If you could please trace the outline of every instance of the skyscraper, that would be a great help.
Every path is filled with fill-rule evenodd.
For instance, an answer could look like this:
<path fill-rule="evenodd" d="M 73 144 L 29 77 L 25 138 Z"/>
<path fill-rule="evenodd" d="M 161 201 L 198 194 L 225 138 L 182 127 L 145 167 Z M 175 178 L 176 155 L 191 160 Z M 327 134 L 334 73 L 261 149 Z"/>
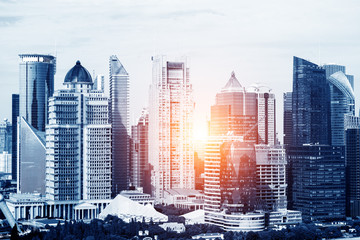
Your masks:
<path fill-rule="evenodd" d="M 47 118 L 47 110 L 48 98 L 54 93 L 54 76 L 56 69 L 56 58 L 50 55 L 30 54 L 20 54 L 19 75 L 20 80 L 19 84 L 20 88 L 19 101 L 19 116 L 24 117 L 27 122 L 36 129 L 40 131 L 45 131 L 45 127 Z"/>
<path fill-rule="evenodd" d="M 129 162 L 130 158 L 129 129 L 129 75 L 119 60 L 116 56 L 111 56 L 109 61 L 110 75 L 110 115 L 112 130 L 112 159 L 113 157 L 112 166 L 112 191 L 113 197 L 122 191 L 127 189 L 129 185 Z"/>
<path fill-rule="evenodd" d="M 344 115 L 346 114 L 355 115 L 355 97 L 354 92 L 349 80 L 343 71 L 338 71 L 331 74 L 327 79 L 329 84 L 330 90 L 330 109 L 331 115 L 330 119 L 331 137 L 331 145 L 345 145 L 344 128 Z M 325 64 L 326 73 L 329 71 Z M 345 72 L 345 66 L 344 69 Z"/>
<path fill-rule="evenodd" d="M 330 144 L 331 135 L 330 134 L 330 97 L 329 86 L 327 83 L 326 74 L 324 69 L 315 64 L 300 58 L 294 56 L 293 77 L 292 108 L 293 119 L 293 129 L 292 144 L 295 146 L 301 146 L 302 144 L 311 143 Z"/>
<path fill-rule="evenodd" d="M 51 200 L 59 201 L 72 200 L 76 200 L 111 199 L 111 126 L 109 122 L 108 98 L 100 91 L 92 90 L 93 83 L 89 72 L 77 61 L 75 66 L 66 74 L 64 82 L 65 89 L 56 91 L 49 101 L 49 123 L 46 129 L 46 197 Z"/>
<path fill-rule="evenodd" d="M 12 94 L 12 179 L 15 180 L 17 179 L 17 119 L 19 115 L 19 94 Z"/>
<path fill-rule="evenodd" d="M 158 56 L 153 59 L 153 80 L 150 89 L 149 124 L 149 160 L 154 168 L 152 178 L 153 194 L 157 200 L 162 199 L 164 190 L 175 188 L 179 188 L 194 189 L 194 152 L 192 142 L 194 101 L 193 101 L 189 70 L 186 59 L 182 59 L 178 61 L 169 61 L 163 56 Z"/>
<path fill-rule="evenodd" d="M 263 144 L 275 144 L 276 137 L 275 120 L 275 96 L 270 89 L 264 86 L 254 85 L 246 89 L 241 85 L 235 76 L 235 72 L 232 72 L 230 79 L 222 90 L 216 96 L 216 104 L 211 107 L 210 135 L 226 135 L 229 131 L 235 136 L 244 136 L 244 141 L 249 142 Z"/>
<path fill-rule="evenodd" d="M 131 155 L 130 174 L 131 184 L 136 187 L 142 187 L 144 193 L 151 194 L 151 170 L 149 162 L 148 154 L 149 150 L 148 133 L 148 113 L 147 109 L 143 109 L 142 113 L 139 119 L 138 118 L 137 124 L 132 126 L 131 143 Z"/>

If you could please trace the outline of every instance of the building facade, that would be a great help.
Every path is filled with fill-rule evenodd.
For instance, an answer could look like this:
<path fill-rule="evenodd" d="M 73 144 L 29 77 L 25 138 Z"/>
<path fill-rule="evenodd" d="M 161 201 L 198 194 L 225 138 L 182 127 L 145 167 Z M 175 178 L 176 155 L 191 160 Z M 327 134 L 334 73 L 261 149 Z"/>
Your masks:
<path fill-rule="evenodd" d="M 293 208 L 302 212 L 303 219 L 314 221 L 319 220 L 326 220 L 343 219 L 345 216 L 345 169 L 344 146 L 314 145 L 310 144 L 308 145 L 289 147 L 288 152 L 289 161 L 292 163 L 292 194 Z"/>
<path fill-rule="evenodd" d="M 186 59 L 181 59 L 178 61 L 169 61 L 163 56 L 158 56 L 153 59 L 153 81 L 150 87 L 149 128 L 149 161 L 153 168 L 152 181 L 152 193 L 157 200 L 163 198 L 163 194 L 164 190 L 175 188 L 179 188 L 194 189 L 194 153 L 192 140 L 193 132 L 193 119 L 194 103 L 192 95 L 192 87 L 190 80 L 189 68 Z"/>
<path fill-rule="evenodd" d="M 255 145 L 256 161 L 256 198 L 261 201 L 263 211 L 278 211 L 287 209 L 287 195 L 286 191 L 287 187 L 286 176 L 286 168 L 287 162 L 285 150 L 282 145 Z"/>
<path fill-rule="evenodd" d="M 46 155 L 45 132 L 40 131 L 31 126 L 25 119 L 24 117 L 19 117 L 17 125 L 18 126 L 17 133 L 18 131 L 17 160 L 18 158 L 17 167 L 17 193 L 35 193 L 45 194 L 45 177 Z M 33 172 L 36 171 L 36 174 Z"/>
<path fill-rule="evenodd" d="M 123 190 L 127 190 L 129 183 L 130 146 L 129 135 L 130 128 L 129 121 L 129 75 L 119 60 L 116 56 L 111 56 L 109 61 L 110 81 L 110 116 L 112 131 L 112 193 L 114 197 Z"/>
<path fill-rule="evenodd" d="M 107 199 L 111 199 L 111 126 L 109 121 L 108 98 L 100 91 L 92 90 L 93 83 L 89 72 L 77 61 L 76 65 L 67 73 L 64 81 L 65 89 L 56 91 L 49 101 L 49 123 L 46 129 L 46 195 L 47 199 L 57 201 Z"/>

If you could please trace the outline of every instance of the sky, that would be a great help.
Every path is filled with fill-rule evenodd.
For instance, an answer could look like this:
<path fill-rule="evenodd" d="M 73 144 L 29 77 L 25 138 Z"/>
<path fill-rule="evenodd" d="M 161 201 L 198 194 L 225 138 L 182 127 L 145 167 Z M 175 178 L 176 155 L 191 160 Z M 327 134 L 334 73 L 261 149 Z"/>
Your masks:
<path fill-rule="evenodd" d="M 195 104 L 195 129 L 200 136 L 206 128 L 205 122 L 210 116 L 210 106 L 215 102 L 215 96 L 225 85 L 233 70 L 241 84 L 246 87 L 256 83 L 262 83 L 270 87 L 276 95 L 277 107 L 277 130 L 282 140 L 282 129 L 283 93 L 292 90 L 292 73 L 293 55 L 312 61 L 317 64 L 334 63 L 345 65 L 348 74 L 355 75 L 355 92 L 358 103 L 360 94 L 360 26 L 360 2 L 356 0 L 304 0 L 300 1 L 286 0 L 219 1 L 211 0 L 184 0 L 180 1 L 162 0 L 81 0 L 75 1 L 63 0 L 0 0 L 0 87 L 0 118 L 11 118 L 11 94 L 19 92 L 18 54 L 25 53 L 54 54 L 57 58 L 57 71 L 55 77 L 55 90 L 62 87 L 63 80 L 68 70 L 74 66 L 77 59 L 93 74 L 104 74 L 108 83 L 109 55 L 117 55 L 130 75 L 130 119 L 133 124 L 140 115 L 142 108 L 148 106 L 148 89 L 152 79 L 152 67 L 151 56 L 157 55 L 180 56 L 187 56 L 190 64 L 190 80 L 193 85 Z"/>

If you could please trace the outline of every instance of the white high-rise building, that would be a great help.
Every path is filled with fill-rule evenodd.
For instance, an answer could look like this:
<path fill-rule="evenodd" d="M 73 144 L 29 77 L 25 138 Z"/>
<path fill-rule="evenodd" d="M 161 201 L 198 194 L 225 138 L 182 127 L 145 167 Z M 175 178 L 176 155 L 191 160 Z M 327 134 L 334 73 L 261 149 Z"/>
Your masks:
<path fill-rule="evenodd" d="M 49 100 L 49 123 L 46 128 L 46 197 L 51 200 L 74 200 L 111 199 L 111 126 L 109 122 L 108 99 L 101 91 L 92 90 L 93 83 L 89 73 L 78 61 L 74 67 L 67 73 L 64 83 L 66 89 L 56 91 L 53 96 Z"/>
<path fill-rule="evenodd" d="M 175 188 L 179 188 L 194 189 L 194 153 L 192 139 L 194 103 L 192 93 L 192 86 L 190 83 L 189 69 L 185 58 L 175 61 L 168 61 L 165 56 L 158 56 L 153 58 L 153 81 L 150 87 L 149 128 L 149 162 L 153 166 L 152 179 L 152 193 L 157 200 L 162 199 L 164 190 Z"/>
<path fill-rule="evenodd" d="M 100 74 L 96 76 L 94 82 L 93 88 L 94 90 L 98 90 L 104 92 L 105 90 L 105 79 L 104 75 L 100 75 Z"/>

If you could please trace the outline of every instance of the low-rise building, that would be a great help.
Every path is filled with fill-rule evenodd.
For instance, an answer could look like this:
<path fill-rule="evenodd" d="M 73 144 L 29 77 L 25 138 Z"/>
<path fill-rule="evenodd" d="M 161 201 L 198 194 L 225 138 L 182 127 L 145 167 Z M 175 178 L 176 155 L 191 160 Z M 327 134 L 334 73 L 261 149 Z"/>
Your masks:
<path fill-rule="evenodd" d="M 167 231 L 172 231 L 174 232 L 181 233 L 185 232 L 186 229 L 184 224 L 180 223 L 172 222 L 167 222 L 169 223 L 164 223 L 158 226 L 160 227 Z"/>
<path fill-rule="evenodd" d="M 164 191 L 164 198 L 163 203 L 166 205 L 173 205 L 177 208 L 192 210 L 194 210 L 203 209 L 204 203 L 204 194 L 203 194 L 196 190 L 190 189 L 169 189 Z"/>
<path fill-rule="evenodd" d="M 138 190 L 124 190 L 119 194 L 130 199 L 143 205 L 152 204 L 150 205 L 154 206 L 154 198 L 149 194 L 144 193 Z"/>

